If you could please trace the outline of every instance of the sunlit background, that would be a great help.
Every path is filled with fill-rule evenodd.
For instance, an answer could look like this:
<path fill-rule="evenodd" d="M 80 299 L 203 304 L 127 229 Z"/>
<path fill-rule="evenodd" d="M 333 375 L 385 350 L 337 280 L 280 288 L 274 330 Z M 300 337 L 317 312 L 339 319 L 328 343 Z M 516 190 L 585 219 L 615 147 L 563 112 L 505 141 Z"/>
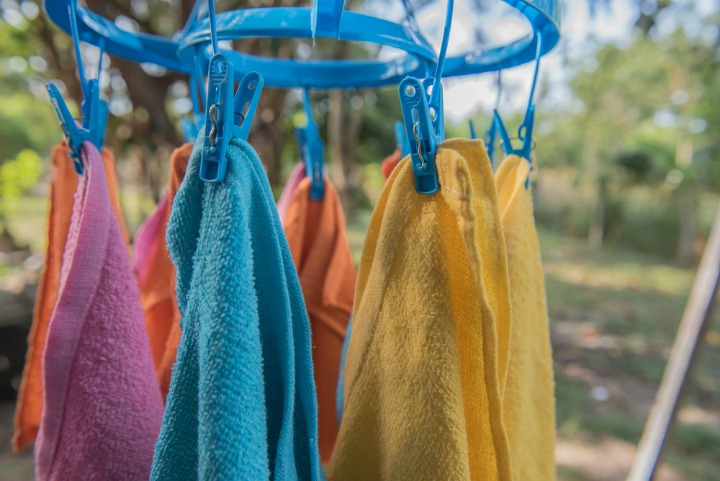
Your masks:
<path fill-rule="evenodd" d="M 541 62 L 536 129 L 535 207 L 545 266 L 556 374 L 559 479 L 563 481 L 607 481 L 624 479 L 655 395 L 720 195 L 720 0 L 564 0 L 561 44 Z M 71 39 L 46 19 L 40 5 L 34 1 L 0 0 L 0 371 L 0 481 L 32 480 L 32 453 L 11 454 L 12 415 L 45 240 L 49 151 L 62 137 L 45 92 L 44 81 L 55 78 L 68 99 L 81 99 Z M 186 78 L 152 65 L 141 65 L 104 55 L 101 84 L 111 112 L 106 143 L 117 155 L 123 209 L 131 233 L 154 207 L 166 184 L 170 152 L 183 142 L 177 123 L 193 109 Z M 396 88 L 313 92 L 314 115 L 327 142 L 326 166 L 343 199 L 354 256 L 359 257 L 367 222 L 382 188 L 380 162 L 395 149 L 393 122 L 401 118 Z M 702 350 L 657 480 L 720 480 L 720 325 L 715 321 L 706 332 Z M 532 65 L 503 71 L 500 91 L 495 74 L 446 80 L 444 97 L 448 136 L 468 137 L 468 119 L 481 134 L 490 126 L 490 113 L 495 104 L 512 130 L 518 127 L 528 101 Z M 300 92 L 265 88 L 250 139 L 265 164 L 273 190 L 278 194 L 298 158 L 292 125 L 304 122 Z M 449 54 L 502 44 L 527 34 L 530 28 L 519 14 L 499 0 L 457 0 Z M 128 30 L 171 36 L 184 25 L 193 0 L 87 0 L 89 7 Z M 389 49 L 319 39 L 316 43 L 290 39 L 277 42 L 249 40 L 223 46 L 265 56 L 305 58 L 371 58 L 398 55 Z M 417 21 L 430 42 L 439 47 L 445 8 L 443 0 L 412 0 Z M 398 22 L 406 16 L 401 0 L 347 0 L 345 6 Z M 217 1 L 218 11 L 251 6 L 306 5 L 302 0 Z M 88 77 L 95 77 L 99 55 L 94 47 L 84 46 L 83 56 Z"/>

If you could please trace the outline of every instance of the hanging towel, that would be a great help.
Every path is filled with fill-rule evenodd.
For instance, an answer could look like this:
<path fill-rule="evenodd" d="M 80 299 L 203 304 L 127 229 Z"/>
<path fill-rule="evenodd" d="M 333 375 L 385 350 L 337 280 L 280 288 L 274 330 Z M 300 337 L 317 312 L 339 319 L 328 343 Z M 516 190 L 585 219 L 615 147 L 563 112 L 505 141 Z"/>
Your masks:
<path fill-rule="evenodd" d="M 153 461 L 152 480 L 249 480 L 322 480 L 322 474 L 318 451 L 317 408 L 312 370 L 310 328 L 299 282 L 273 200 L 266 174 L 255 152 L 246 142 L 233 138 L 227 150 L 228 165 L 226 177 L 222 183 L 203 183 L 198 176 L 201 148 L 196 146 L 189 162 L 187 174 L 174 202 L 167 234 L 170 253 L 177 270 L 176 285 L 182 332 L 162 426 Z"/>
<path fill-rule="evenodd" d="M 342 347 L 347 324 L 352 310 L 356 274 L 348 241 L 345 234 L 346 222 L 338 193 L 326 177 L 324 195 L 322 200 L 312 200 L 310 196 L 311 184 L 310 179 L 306 177 L 299 184 L 293 193 L 283 225 L 292 257 L 298 273 L 311 324 L 314 372 L 318 403 L 320 455 L 323 461 L 328 461 L 334 445 L 338 428 L 335 402 Z"/>
<path fill-rule="evenodd" d="M 67 238 L 78 180 L 66 143 L 64 141 L 52 149 L 50 169 L 50 197 L 47 228 L 47 242 L 43 268 L 39 278 L 32 325 L 28 339 L 28 349 L 15 412 L 15 431 L 13 439 L 13 448 L 17 451 L 23 450 L 35 440 L 40 422 L 42 407 L 42 381 L 41 356 L 45 349 L 45 342 L 48 325 L 57 298 L 63 253 Z M 114 155 L 107 149 L 103 149 L 102 158 L 111 204 L 120 226 L 123 238 L 127 242 L 127 236 L 119 199 L 115 169 Z"/>
<path fill-rule="evenodd" d="M 136 260 L 134 269 L 140 289 L 140 293 L 152 355 L 162 394 L 164 399 L 169 389 L 171 370 L 176 358 L 177 347 L 180 337 L 180 317 L 175 294 L 175 271 L 165 241 L 167 224 L 169 220 L 173 201 L 185 174 L 188 160 L 192 152 L 193 144 L 187 143 L 174 151 L 171 157 L 171 168 L 168 189 L 155 210 L 141 226 L 136 236 L 135 244 Z"/>
<path fill-rule="evenodd" d="M 152 364 L 136 282 L 131 271 L 129 255 L 117 220 L 112 211 L 100 155 L 89 141 L 83 144 L 84 174 L 78 186 L 60 275 L 59 294 L 48 328 L 43 363 L 43 408 L 35 455 L 37 481 L 104 480 L 140 481 L 148 479 L 154 443 L 159 430 L 163 407 Z"/>
<path fill-rule="evenodd" d="M 401 162 L 387 183 L 371 219 L 361 259 L 353 315 L 353 328 L 345 366 L 345 406 L 336 445 L 328 470 L 329 481 L 404 480 L 511 480 L 510 461 L 503 421 L 498 372 L 498 338 L 495 327 L 497 310 L 490 303 L 496 295 L 490 295 L 483 279 L 494 276 L 507 282 L 506 257 L 492 172 L 482 141 L 449 140 L 440 145 L 436 156 L 441 190 L 432 196 L 416 193 L 410 161 Z M 486 276 L 482 271 L 491 268 L 495 270 Z M 486 262 L 493 255 L 497 260 Z"/>
<path fill-rule="evenodd" d="M 381 165 L 381 169 L 383 176 L 383 180 L 387 181 L 395 168 L 396 168 L 401 159 L 401 153 L 399 149 L 396 149 L 392 154 L 384 159 Z"/>
<path fill-rule="evenodd" d="M 300 182 L 302 180 L 306 177 L 306 172 L 304 163 L 301 162 L 296 165 L 283 189 L 281 196 L 277 204 L 277 208 L 281 222 L 284 222 L 289 208 L 292 197 Z"/>
<path fill-rule="evenodd" d="M 510 278 L 513 322 L 507 386 L 503 402 L 503 415 L 512 457 L 513 479 L 527 481 L 553 481 L 556 476 L 554 453 L 555 426 L 554 385 L 547 306 L 539 244 L 533 216 L 533 207 L 531 189 L 525 187 L 530 170 L 529 162 L 517 156 L 509 156 L 500 165 L 497 173 L 498 181 L 498 194 L 507 250 Z"/>

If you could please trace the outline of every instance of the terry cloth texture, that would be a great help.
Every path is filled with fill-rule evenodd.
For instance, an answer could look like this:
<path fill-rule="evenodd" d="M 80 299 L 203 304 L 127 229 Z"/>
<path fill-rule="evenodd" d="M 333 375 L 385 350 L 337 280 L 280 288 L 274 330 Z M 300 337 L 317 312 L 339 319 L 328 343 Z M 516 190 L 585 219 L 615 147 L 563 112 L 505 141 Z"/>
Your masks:
<path fill-rule="evenodd" d="M 390 177 L 393 171 L 397 166 L 401 159 L 401 153 L 399 149 L 396 149 L 392 154 L 384 159 L 381 165 L 381 169 L 384 181 L 387 181 Z"/>
<path fill-rule="evenodd" d="M 371 219 L 360 264 L 345 375 L 345 407 L 336 445 L 327 471 L 330 481 L 361 480 L 511 480 L 510 463 L 506 434 L 503 426 L 498 334 L 496 324 L 509 314 L 498 299 L 507 292 L 508 275 L 502 230 L 491 168 L 482 141 L 453 140 L 441 143 L 436 157 L 441 190 L 430 196 L 416 193 L 410 161 L 401 162 L 387 183 Z M 487 278 L 496 278 L 495 287 L 504 283 L 505 287 L 491 294 Z"/>
<path fill-rule="evenodd" d="M 37 481 L 92 480 L 140 481 L 148 479 L 154 444 L 159 431 L 163 408 L 150 354 L 136 282 L 132 274 L 129 256 L 118 221 L 112 210 L 100 154 L 89 141 L 83 144 L 84 173 L 78 186 L 60 275 L 59 292 L 55 308 L 49 323 L 43 361 L 43 410 L 35 454 Z"/>
<path fill-rule="evenodd" d="M 182 332 L 162 426 L 153 461 L 152 480 L 231 480 L 235 481 L 288 480 L 321 480 L 323 475 L 318 452 L 317 413 L 312 367 L 309 323 L 300 285 L 274 203 L 266 175 L 256 153 L 246 142 L 233 138 L 227 150 L 228 169 L 223 183 L 206 183 L 199 180 L 200 146 L 196 145 L 190 160 L 187 173 L 174 202 L 167 234 L 170 254 L 177 271 L 176 285 Z"/>
<path fill-rule="evenodd" d="M 138 230 L 135 241 L 136 260 L 134 269 L 140 289 L 141 302 L 145 313 L 146 326 L 155 368 L 163 397 L 167 396 L 169 388 L 172 367 L 175 361 L 180 335 L 180 315 L 177 305 L 175 290 L 175 269 L 166 246 L 166 229 L 175 196 L 183 180 L 189 158 L 192 152 L 193 144 L 187 143 L 174 151 L 171 157 L 171 168 L 168 189 L 155 210 Z"/>
<path fill-rule="evenodd" d="M 553 481 L 556 477 L 554 453 L 555 439 L 555 406 L 551 348 L 545 289 L 540 251 L 533 215 L 532 191 L 525 187 L 531 166 L 525 159 L 515 156 L 508 156 L 500 165 L 497 173 L 498 183 L 498 194 L 509 265 L 513 319 L 507 386 L 503 402 L 503 416 L 512 457 L 513 479 L 527 481 Z"/>
<path fill-rule="evenodd" d="M 311 324 L 313 364 L 318 403 L 320 455 L 324 462 L 329 460 L 337 436 L 336 393 L 342 348 L 347 324 L 351 314 L 356 281 L 356 274 L 348 241 L 345 233 L 346 223 L 341 203 L 337 192 L 326 177 L 323 200 L 310 199 L 311 182 L 306 176 L 299 184 L 293 193 L 283 225 L 292 257 L 298 273 Z"/>
<path fill-rule="evenodd" d="M 306 177 L 306 171 L 304 163 L 301 162 L 296 165 L 283 189 L 280 199 L 278 200 L 277 207 L 281 222 L 284 222 L 289 208 L 292 197 L 300 182 L 302 180 Z"/>
<path fill-rule="evenodd" d="M 41 357 L 44 351 L 48 324 L 54 308 L 59 286 L 61 265 L 73 209 L 74 197 L 79 182 L 67 145 L 64 141 L 52 149 L 50 164 L 50 197 L 47 228 L 47 241 L 43 268 L 39 279 L 32 324 L 28 339 L 28 347 L 22 380 L 15 412 L 15 431 L 13 439 L 13 448 L 17 451 L 23 450 L 35 440 L 40 422 L 42 407 L 42 380 Z M 127 236 L 118 193 L 114 157 L 108 149 L 102 149 L 102 160 L 111 204 L 121 229 L 123 238 L 127 243 Z"/>

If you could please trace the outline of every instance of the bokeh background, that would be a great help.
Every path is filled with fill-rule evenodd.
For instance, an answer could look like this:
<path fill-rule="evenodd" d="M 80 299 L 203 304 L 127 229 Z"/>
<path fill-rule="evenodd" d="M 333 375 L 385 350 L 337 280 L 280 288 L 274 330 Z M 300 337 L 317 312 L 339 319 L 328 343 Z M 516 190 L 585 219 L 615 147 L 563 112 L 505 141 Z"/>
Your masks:
<path fill-rule="evenodd" d="M 604 481 L 624 479 L 662 374 L 718 201 L 720 180 L 720 0 L 564 0 L 563 41 L 542 63 L 536 126 L 536 214 L 544 258 L 556 375 L 559 480 L 565 481 Z M 81 100 L 71 39 L 47 20 L 38 1 L 0 0 L 0 377 L 0 481 L 32 480 L 32 453 L 11 454 L 12 415 L 45 240 L 48 185 L 48 154 L 62 135 L 45 93 L 44 81 L 56 78 L 68 99 Z M 105 55 L 101 84 L 111 112 L 106 143 L 117 155 L 123 208 L 131 233 L 152 209 L 165 187 L 170 153 L 183 142 L 177 123 L 191 110 L 186 77 L 151 65 L 141 65 Z M 401 118 L 396 88 L 313 92 L 314 115 L 327 142 L 326 167 L 344 202 L 353 252 L 358 259 L 371 210 L 382 189 L 380 162 L 395 149 L 393 122 Z M 713 321 L 704 338 L 704 345 L 657 480 L 720 480 L 720 325 Z M 292 127 L 304 123 L 300 92 L 265 88 L 250 138 L 264 163 L 276 194 L 299 157 Z M 450 53 L 508 41 L 529 31 L 521 18 L 499 0 L 457 0 Z M 124 29 L 170 36 L 183 26 L 193 6 L 193 0 L 88 0 L 86 4 Z M 470 118 L 480 133 L 489 127 L 490 113 L 498 98 L 496 75 L 445 81 L 447 135 L 467 137 Z M 289 58 L 374 58 L 398 54 L 369 45 L 338 42 L 265 39 L 224 45 L 259 55 Z M 529 94 L 530 67 L 503 72 L 499 108 L 509 126 L 518 126 Z M 430 41 L 439 46 L 445 3 L 435 0 L 412 0 L 416 20 Z M 400 22 L 406 16 L 401 0 L 347 0 L 346 7 Z M 233 8 L 304 5 L 302 0 L 217 1 L 218 12 Z M 95 76 L 99 53 L 87 45 L 82 51 L 88 76 Z"/>

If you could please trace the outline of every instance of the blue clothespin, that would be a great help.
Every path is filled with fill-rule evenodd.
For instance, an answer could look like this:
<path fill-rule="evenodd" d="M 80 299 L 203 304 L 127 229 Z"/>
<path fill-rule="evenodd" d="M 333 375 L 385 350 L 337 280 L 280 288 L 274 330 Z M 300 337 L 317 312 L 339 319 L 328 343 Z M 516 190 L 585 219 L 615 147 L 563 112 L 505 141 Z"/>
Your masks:
<path fill-rule="evenodd" d="M 469 133 L 469 137 L 472 141 L 473 140 L 477 139 L 477 136 L 474 124 L 475 123 L 471 120 L 468 121 Z"/>
<path fill-rule="evenodd" d="M 485 134 L 485 141 L 487 153 L 490 161 L 491 168 L 494 164 L 493 160 L 497 134 L 497 129 L 494 117 L 489 128 Z"/>
<path fill-rule="evenodd" d="M 70 155 L 73 160 L 75 169 L 79 176 L 83 174 L 83 167 L 81 155 L 81 149 L 83 141 L 88 141 L 94 144 L 98 149 L 102 149 L 108 116 L 108 107 L 106 102 L 100 99 L 100 88 L 98 79 L 87 80 L 85 75 L 80 46 L 76 15 L 77 0 L 72 0 L 68 6 L 68 12 L 75 53 L 76 53 L 81 89 L 83 93 L 83 100 L 80 107 L 81 113 L 80 126 L 72 116 L 56 85 L 52 82 L 48 82 L 47 89 L 51 102 L 69 147 Z M 98 66 L 98 78 L 102 68 L 102 59 L 103 51 L 101 43 L 100 60 Z"/>
<path fill-rule="evenodd" d="M 435 160 L 438 143 L 444 140 L 445 135 L 443 101 L 441 80 L 446 56 L 452 22 L 452 14 L 455 0 L 448 0 L 445 24 L 441 46 L 434 77 L 425 79 L 421 81 L 413 77 L 407 77 L 399 84 L 399 93 L 405 128 L 408 137 L 416 191 L 422 194 L 432 194 L 438 191 L 440 186 Z"/>
<path fill-rule="evenodd" d="M 436 78 L 424 78 L 421 82 L 426 92 L 431 86 L 433 92 L 437 92 L 438 98 L 433 102 L 432 94 L 428 99 L 428 104 L 430 111 L 431 119 L 438 143 L 445 140 L 445 130 L 444 113 L 443 88 L 441 82 Z"/>
<path fill-rule="evenodd" d="M 305 132 L 304 128 L 300 127 L 295 127 L 294 130 L 295 135 L 298 146 L 300 161 L 304 163 L 305 161 L 305 157 L 306 141 Z"/>
<path fill-rule="evenodd" d="M 253 119 L 257 108 L 264 83 L 263 77 L 258 72 L 249 72 L 244 76 L 239 85 L 234 98 L 233 121 L 233 137 L 244 140 L 248 139 Z"/>
<path fill-rule="evenodd" d="M 410 154 L 410 147 L 408 138 L 407 133 L 404 126 L 402 122 L 396 121 L 394 126 L 395 128 L 396 148 L 400 151 L 402 159 Z"/>
<path fill-rule="evenodd" d="M 51 103 L 59 122 L 69 148 L 69 153 L 74 163 L 75 169 L 78 175 L 83 175 L 83 167 L 81 155 L 81 151 L 82 143 L 86 141 L 92 142 L 95 140 L 92 133 L 88 130 L 78 125 L 69 110 L 56 85 L 52 82 L 48 82 L 46 86 Z"/>
<path fill-rule="evenodd" d="M 432 194 L 438 191 L 440 187 L 435 161 L 437 149 L 437 137 L 434 130 L 427 99 L 423 85 L 417 78 L 408 77 L 400 83 L 399 90 L 401 106 L 403 114 L 405 129 L 408 134 L 410 153 L 414 176 L 416 191 L 422 194 Z"/>
<path fill-rule="evenodd" d="M 211 59 L 208 72 L 208 99 L 206 108 L 204 137 L 199 176 L 202 180 L 208 182 L 219 182 L 224 180 L 227 168 L 227 159 L 225 155 L 226 150 L 233 133 L 233 111 L 234 107 L 233 94 L 233 71 L 232 66 L 226 57 L 221 53 L 216 53 Z"/>
<path fill-rule="evenodd" d="M 307 119 L 307 123 L 304 129 L 303 137 L 305 142 L 304 155 L 303 154 L 306 170 L 306 174 L 311 180 L 311 199 L 316 200 L 322 199 L 324 195 L 324 177 L 323 168 L 324 144 L 319 135 L 318 128 L 313 118 L 312 113 L 309 89 L 304 89 L 304 108 Z"/>
<path fill-rule="evenodd" d="M 233 97 L 234 75 L 232 65 L 223 53 L 219 51 L 215 18 L 214 0 L 208 0 L 208 14 L 211 28 L 212 46 L 214 54 L 210 60 L 208 71 L 208 82 L 206 106 L 204 135 L 199 172 L 200 179 L 206 182 L 220 182 L 224 180 L 227 169 L 227 158 L 225 154 L 229 143 L 233 135 L 233 119 L 234 101 Z"/>
<path fill-rule="evenodd" d="M 533 146 L 533 135 L 535 110 L 534 95 L 536 88 L 542 51 L 542 44 L 543 38 L 541 32 L 536 32 L 536 60 L 530 94 L 524 119 L 518 130 L 518 137 L 522 144 L 518 149 L 514 148 L 507 130 L 496 108 L 494 111 L 494 125 L 497 130 L 502 142 L 506 155 L 516 154 L 531 163 L 531 154 Z"/>

